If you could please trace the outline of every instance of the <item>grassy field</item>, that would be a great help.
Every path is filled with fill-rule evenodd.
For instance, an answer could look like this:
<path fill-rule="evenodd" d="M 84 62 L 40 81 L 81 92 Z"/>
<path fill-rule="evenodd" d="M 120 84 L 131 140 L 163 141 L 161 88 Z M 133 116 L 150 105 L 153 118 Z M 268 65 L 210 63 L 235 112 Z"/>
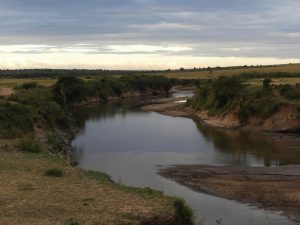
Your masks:
<path fill-rule="evenodd" d="M 13 148 L 11 141 L 0 141 L 0 224 L 16 224 L 20 225 L 39 224 L 47 225 L 58 224 L 66 225 L 97 224 L 101 225 L 114 224 L 142 224 L 143 221 L 155 217 L 167 219 L 175 215 L 175 210 L 173 206 L 174 199 L 162 195 L 162 193 L 154 191 L 148 188 L 144 189 L 126 187 L 126 186 L 111 183 L 106 175 L 101 173 L 84 171 L 78 168 L 71 167 L 65 160 L 43 153 L 37 154 L 21 152 Z M 64 173 L 53 176 L 57 174 L 45 172 L 55 169 Z"/>
<path fill-rule="evenodd" d="M 258 72 L 261 73 L 275 73 L 279 72 L 296 73 L 300 73 L 300 64 L 287 64 L 285 65 L 280 65 L 256 67 L 238 68 L 227 68 L 213 69 L 210 71 L 173 71 L 165 73 L 154 73 L 157 75 L 161 75 L 169 78 L 188 79 L 212 79 L 216 78 L 220 76 L 232 76 L 239 75 L 242 73 Z M 11 79 L 7 78 L 0 78 L 0 96 L 7 96 L 13 92 L 13 88 L 24 83 L 31 82 L 33 81 L 42 86 L 49 86 L 53 85 L 56 81 L 56 79 L 46 78 L 13 78 Z M 293 84 L 300 83 L 300 78 L 278 78 L 273 80 L 273 84 L 277 85 L 282 84 Z M 262 85 L 262 79 L 249 79 L 249 84 L 256 86 Z M 85 80 L 89 79 L 83 78 Z"/>
<path fill-rule="evenodd" d="M 210 71 L 180 71 L 164 73 L 161 73 L 161 75 L 171 78 L 188 79 L 205 79 L 216 78 L 220 76 L 230 76 L 239 75 L 242 73 L 252 72 L 269 73 L 284 72 L 293 73 L 300 72 L 300 64 L 291 64 L 289 65 L 288 65 L 265 66 L 256 68 L 246 67 L 248 68 L 238 68 L 240 69 L 233 68 L 227 69 L 223 68 L 219 69 L 214 69 Z"/>
<path fill-rule="evenodd" d="M 296 84 L 300 84 L 300 77 L 298 78 L 274 78 L 272 79 L 272 83 L 270 84 L 276 85 L 280 85 L 289 84 L 293 85 Z M 254 86 L 262 86 L 263 84 L 263 80 L 265 79 L 261 78 L 257 78 L 259 79 L 249 79 L 249 81 L 247 83 Z"/>
<path fill-rule="evenodd" d="M 12 88 L 21 84 L 29 82 L 36 82 L 39 84 L 37 85 L 45 86 L 49 86 L 53 85 L 56 81 L 56 79 L 52 79 L 40 78 L 37 79 L 33 78 L 19 78 L 21 79 L 13 78 L 14 79 L 2 78 L 4 79 L 0 79 L 0 88 L 3 87 L 10 87 Z"/>

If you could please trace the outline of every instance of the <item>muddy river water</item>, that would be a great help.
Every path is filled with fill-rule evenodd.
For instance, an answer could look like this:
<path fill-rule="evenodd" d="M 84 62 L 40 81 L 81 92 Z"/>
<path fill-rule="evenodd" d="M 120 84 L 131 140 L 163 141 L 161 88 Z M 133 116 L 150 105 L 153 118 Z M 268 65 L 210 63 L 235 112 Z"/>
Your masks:
<path fill-rule="evenodd" d="M 76 110 L 75 114 L 80 124 L 80 129 L 72 143 L 75 150 L 74 155 L 80 166 L 85 169 L 101 171 L 110 175 L 114 181 L 131 186 L 155 188 L 162 191 L 166 194 L 178 196 L 184 198 L 193 209 L 199 222 L 206 225 L 219 224 L 227 225 L 278 224 L 294 224 L 279 212 L 269 211 L 233 201 L 196 192 L 158 175 L 157 171 L 162 167 L 177 164 L 235 165 L 250 166 L 276 166 L 284 164 L 299 164 L 300 160 L 293 154 L 286 154 L 286 148 L 291 152 L 299 146 L 298 137 L 265 134 L 249 133 L 234 131 L 221 131 L 203 126 L 187 118 L 174 117 L 162 115 L 152 112 L 144 112 L 140 110 L 140 105 L 152 99 L 138 99 L 127 101 L 110 103 L 92 107 L 86 107 Z M 186 92 L 180 92 L 173 95 L 173 97 L 183 97 L 192 93 Z"/>

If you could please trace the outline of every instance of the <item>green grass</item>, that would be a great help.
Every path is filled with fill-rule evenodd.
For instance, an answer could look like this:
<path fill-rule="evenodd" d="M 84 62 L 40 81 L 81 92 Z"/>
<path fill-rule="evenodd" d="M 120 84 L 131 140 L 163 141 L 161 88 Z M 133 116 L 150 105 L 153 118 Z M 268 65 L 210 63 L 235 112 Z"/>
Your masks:
<path fill-rule="evenodd" d="M 41 148 L 38 143 L 37 143 L 31 138 L 25 138 L 18 140 L 16 143 L 16 147 L 22 150 L 23 151 L 33 153 L 39 153 L 41 152 Z"/>
<path fill-rule="evenodd" d="M 52 168 L 54 169 L 48 169 L 45 171 L 45 175 L 47 176 L 54 177 L 62 177 L 64 173 L 63 170 L 56 168 Z"/>
<path fill-rule="evenodd" d="M 144 196 L 153 198 L 154 197 L 161 197 L 163 196 L 163 192 L 155 190 L 149 187 L 142 188 L 132 187 L 127 186 L 120 183 L 117 183 L 112 180 L 110 176 L 105 173 L 97 171 L 85 170 L 78 168 L 84 176 L 88 177 L 87 178 L 96 180 L 102 183 L 103 184 L 111 185 L 111 186 L 124 191 L 127 192 L 139 194 Z"/>
<path fill-rule="evenodd" d="M 45 86 L 47 87 L 53 85 L 56 81 L 56 79 L 50 79 L 42 78 L 44 79 L 38 78 L 40 79 L 28 78 L 1 78 L 0 81 L 0 88 L 3 87 L 9 87 L 13 88 L 14 87 L 23 85 L 25 83 L 30 83 L 35 82 L 38 84 L 36 85 Z"/>
<path fill-rule="evenodd" d="M 18 190 L 21 191 L 33 191 L 34 189 L 33 185 L 28 183 L 26 183 L 18 185 Z"/>

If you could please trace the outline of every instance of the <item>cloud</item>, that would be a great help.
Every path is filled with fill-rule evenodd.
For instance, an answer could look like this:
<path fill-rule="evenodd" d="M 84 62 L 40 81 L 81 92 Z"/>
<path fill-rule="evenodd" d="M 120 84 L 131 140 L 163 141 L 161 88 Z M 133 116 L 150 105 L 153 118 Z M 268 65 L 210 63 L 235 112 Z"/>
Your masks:
<path fill-rule="evenodd" d="M 179 55 L 187 57 L 252 57 L 259 58 L 300 59 L 300 50 L 299 39 L 300 27 L 299 0 L 228 0 L 224 1 L 216 0 L 116 0 L 53 0 L 49 1 L 37 0 L 16 0 L 0 1 L 0 54 L 39 54 L 46 53 L 115 54 L 147 54 L 160 54 L 166 56 Z"/>

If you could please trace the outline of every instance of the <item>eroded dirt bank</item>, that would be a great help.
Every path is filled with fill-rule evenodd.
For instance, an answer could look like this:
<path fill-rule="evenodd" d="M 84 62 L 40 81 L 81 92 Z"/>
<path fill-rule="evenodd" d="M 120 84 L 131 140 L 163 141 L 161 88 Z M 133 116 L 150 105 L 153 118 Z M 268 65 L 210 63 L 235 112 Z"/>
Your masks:
<path fill-rule="evenodd" d="M 166 168 L 165 168 L 160 171 L 160 175 L 171 179 L 196 191 L 207 193 L 221 197 L 232 199 L 245 203 L 249 203 L 254 205 L 268 209 L 281 210 L 290 218 L 296 222 L 296 224 L 300 223 L 300 166 L 296 165 L 278 167 L 274 168 L 270 167 L 248 167 L 226 166 L 191 165 L 190 165 L 178 165 Z"/>
<path fill-rule="evenodd" d="M 149 111 L 153 111 L 172 116 L 179 116 L 192 118 L 205 125 L 219 128 L 232 129 L 237 129 L 247 131 L 259 131 L 276 132 L 295 133 L 300 131 L 300 120 L 297 116 L 297 108 L 293 106 L 281 106 L 277 112 L 267 119 L 265 119 L 254 117 L 249 118 L 247 121 L 241 121 L 238 116 L 238 112 L 232 111 L 227 111 L 217 116 L 209 116 L 207 111 L 197 111 L 187 107 L 185 103 L 178 101 L 173 100 L 175 99 L 170 99 L 155 104 L 144 106 L 143 105 L 142 110 Z"/>

